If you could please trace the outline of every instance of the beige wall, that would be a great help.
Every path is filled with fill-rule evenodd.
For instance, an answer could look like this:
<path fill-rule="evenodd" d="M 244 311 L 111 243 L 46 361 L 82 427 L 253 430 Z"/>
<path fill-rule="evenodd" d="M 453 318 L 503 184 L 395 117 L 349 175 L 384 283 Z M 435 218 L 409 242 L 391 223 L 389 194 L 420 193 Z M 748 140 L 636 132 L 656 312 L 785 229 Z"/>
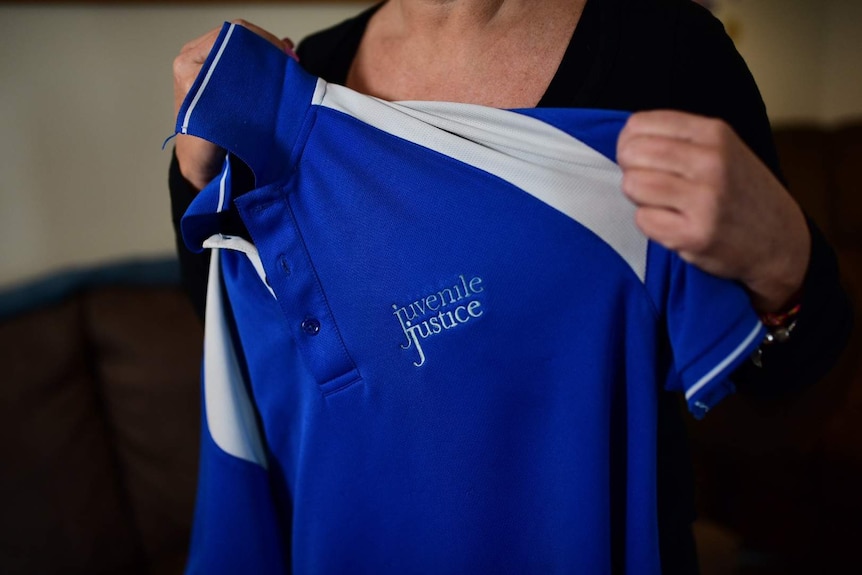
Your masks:
<path fill-rule="evenodd" d="M 825 18 L 819 5 L 822 0 L 722 0 L 718 14 L 733 37 L 738 49 L 748 64 L 757 81 L 773 123 L 819 118 L 823 71 L 823 43 Z"/>
<path fill-rule="evenodd" d="M 161 142 L 173 131 L 170 62 L 183 43 L 228 19 L 242 17 L 296 39 L 359 11 L 363 5 L 289 5 L 265 8 L 227 5 L 206 8 L 142 7 L 121 8 L 0 6 L 0 243 L 0 287 L 61 268 L 128 257 L 172 253 L 173 241 L 166 187 L 167 152 L 160 151 Z M 738 44 L 761 86 L 771 116 L 778 122 L 805 119 L 832 121 L 862 114 L 862 4 L 856 0 L 726 0 L 722 9 L 739 22 Z"/>
<path fill-rule="evenodd" d="M 173 245 L 166 180 L 169 152 L 161 150 L 162 141 L 173 133 L 171 63 L 183 43 L 232 18 L 241 17 L 265 25 L 277 33 L 296 38 L 346 18 L 363 7 L 360 3 L 324 6 L 291 5 L 265 8 L 230 5 L 202 8 L 179 8 L 170 6 L 110 8 L 88 7 L 0 7 L 0 241 L 3 247 L 0 262 L 0 286 L 58 268 L 134 256 L 170 253 Z"/>
<path fill-rule="evenodd" d="M 833 0 L 827 4 L 824 39 L 822 86 L 820 109 L 821 118 L 833 122 L 862 116 L 862 0 Z"/>
<path fill-rule="evenodd" d="M 733 33 L 737 47 L 746 60 L 760 87 L 771 118 L 774 124 L 798 121 L 817 121 L 829 123 L 862 116 L 862 3 L 858 0 L 719 0 L 719 15 Z"/>

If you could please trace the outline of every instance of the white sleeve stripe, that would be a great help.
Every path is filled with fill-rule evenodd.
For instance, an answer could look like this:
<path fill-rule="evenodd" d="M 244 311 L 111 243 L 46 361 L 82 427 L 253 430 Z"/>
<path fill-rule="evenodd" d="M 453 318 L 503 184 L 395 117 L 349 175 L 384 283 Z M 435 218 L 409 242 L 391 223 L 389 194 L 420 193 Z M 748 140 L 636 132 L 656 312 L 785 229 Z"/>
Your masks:
<path fill-rule="evenodd" d="M 219 197 L 217 209 L 217 212 L 221 212 L 224 211 L 224 208 L 226 196 L 226 184 L 230 171 L 230 163 L 228 158 L 226 155 L 224 163 L 224 167 L 220 181 L 219 186 Z"/>
<path fill-rule="evenodd" d="M 685 398 L 688 400 L 709 383 L 730 364 L 739 358 L 740 355 L 745 352 L 748 347 L 761 331 L 762 327 L 761 323 L 758 321 L 753 329 L 741 343 L 722 361 L 706 374 L 685 392 Z"/>
<path fill-rule="evenodd" d="M 204 396 L 206 425 L 210 435 L 217 446 L 230 455 L 267 468 L 267 461 L 253 406 L 248 393 L 225 316 L 220 275 L 219 249 L 212 251 L 207 293 L 204 346 Z"/>
<path fill-rule="evenodd" d="M 206 88 L 216 67 L 220 60 L 224 51 L 227 46 L 236 24 L 231 24 L 223 41 L 209 69 L 206 74 L 202 83 L 195 95 L 186 112 L 181 129 L 181 134 L 187 134 L 187 131 L 191 116 L 199 100 Z"/>

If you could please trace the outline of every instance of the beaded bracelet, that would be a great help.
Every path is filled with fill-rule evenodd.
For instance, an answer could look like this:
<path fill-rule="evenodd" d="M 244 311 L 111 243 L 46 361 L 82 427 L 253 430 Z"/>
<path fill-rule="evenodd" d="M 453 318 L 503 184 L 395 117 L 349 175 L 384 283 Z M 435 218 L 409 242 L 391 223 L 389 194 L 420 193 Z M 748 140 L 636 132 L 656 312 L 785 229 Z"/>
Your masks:
<path fill-rule="evenodd" d="M 762 367 L 762 363 L 763 347 L 779 343 L 785 342 L 790 339 L 791 335 L 797 324 L 797 316 L 802 308 L 801 299 L 801 290 L 790 299 L 790 304 L 782 310 L 778 312 L 760 314 L 760 319 L 763 324 L 768 330 L 761 344 L 754 352 L 751 357 L 752 362 L 758 367 Z"/>
<path fill-rule="evenodd" d="M 761 322 L 768 327 L 779 327 L 789 324 L 790 320 L 799 314 L 802 304 L 800 303 L 797 303 L 788 309 L 773 313 L 765 313 L 760 315 Z M 794 301 L 798 301 L 798 298 L 794 298 Z"/>

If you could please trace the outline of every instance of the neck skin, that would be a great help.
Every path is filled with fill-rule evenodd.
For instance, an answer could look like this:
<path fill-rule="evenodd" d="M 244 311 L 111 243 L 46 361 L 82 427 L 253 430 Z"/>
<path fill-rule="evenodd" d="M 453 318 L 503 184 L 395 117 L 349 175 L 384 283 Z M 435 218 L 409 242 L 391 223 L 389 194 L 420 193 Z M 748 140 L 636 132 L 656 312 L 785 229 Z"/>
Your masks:
<path fill-rule="evenodd" d="M 545 19 L 554 15 L 579 13 L 587 0 L 389 0 L 383 8 L 387 12 L 391 22 L 400 27 L 402 32 L 407 34 L 432 32 L 438 34 L 442 29 L 453 33 L 463 33 L 472 35 L 489 30 L 521 27 L 527 22 Z"/>
<path fill-rule="evenodd" d="M 484 27 L 509 18 L 515 13 L 523 14 L 529 3 L 522 0 L 390 0 L 388 4 L 407 29 L 448 26 L 471 30 Z"/>
<path fill-rule="evenodd" d="M 389 100 L 434 100 L 470 103 L 499 107 L 533 107 L 540 100 L 561 62 L 586 0 L 388 0 L 370 19 L 347 79 L 348 86 L 358 91 Z"/>

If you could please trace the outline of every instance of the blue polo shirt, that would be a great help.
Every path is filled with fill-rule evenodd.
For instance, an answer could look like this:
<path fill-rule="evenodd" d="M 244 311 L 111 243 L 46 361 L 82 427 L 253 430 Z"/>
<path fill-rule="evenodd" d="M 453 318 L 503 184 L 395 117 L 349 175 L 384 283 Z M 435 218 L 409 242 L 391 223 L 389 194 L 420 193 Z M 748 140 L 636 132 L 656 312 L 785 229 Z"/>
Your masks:
<path fill-rule="evenodd" d="M 213 249 L 206 315 L 203 436 L 199 490 L 188 573 L 610 573 L 612 561 L 623 556 L 627 574 L 659 573 L 656 489 L 657 398 L 665 390 L 678 391 L 698 418 L 733 389 L 726 376 L 758 346 L 764 331 L 740 285 L 706 274 L 642 235 L 634 224 L 634 208 L 620 191 L 621 172 L 614 160 L 615 141 L 627 115 L 612 111 L 565 109 L 506 110 L 441 102 L 384 102 L 314 78 L 276 48 L 242 27 L 226 24 L 178 116 L 177 131 L 214 141 L 254 170 L 255 189 L 241 193 L 231 187 L 230 164 L 193 202 L 182 223 L 185 240 L 192 249 Z M 239 217 L 249 234 L 232 235 L 225 222 Z"/>

